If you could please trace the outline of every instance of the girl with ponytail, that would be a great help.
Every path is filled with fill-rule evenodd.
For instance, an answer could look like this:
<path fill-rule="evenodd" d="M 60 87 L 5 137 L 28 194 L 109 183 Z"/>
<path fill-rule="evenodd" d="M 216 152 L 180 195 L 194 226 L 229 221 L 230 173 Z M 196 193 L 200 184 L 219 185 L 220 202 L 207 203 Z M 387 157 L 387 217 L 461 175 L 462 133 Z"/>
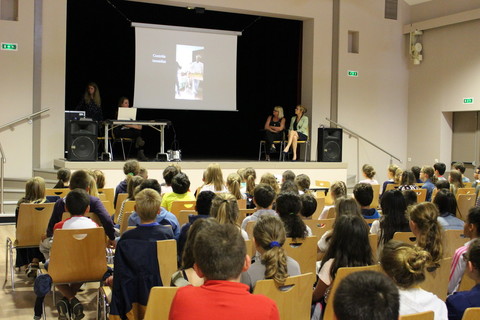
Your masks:
<path fill-rule="evenodd" d="M 288 276 L 300 275 L 301 273 L 299 264 L 293 259 L 287 256 L 283 248 L 286 237 L 285 229 L 282 222 L 278 217 L 271 215 L 262 215 L 256 223 L 253 231 L 255 247 L 258 253 L 257 259 L 246 272 L 242 275 L 241 282 L 249 285 L 252 292 L 257 281 L 265 279 L 273 279 L 277 285 L 282 285 Z"/>
<path fill-rule="evenodd" d="M 426 267 L 430 265 L 431 255 L 420 247 L 398 241 L 392 240 L 385 244 L 380 261 L 385 272 L 399 288 L 400 298 L 400 315 L 406 315 L 433 310 L 435 314 L 434 320 L 448 320 L 446 304 L 435 295 L 420 288 L 419 284 L 425 280 Z"/>
<path fill-rule="evenodd" d="M 442 233 L 443 229 L 438 221 L 439 212 L 437 207 L 435 204 L 428 202 L 425 202 L 409 207 L 408 212 L 410 219 L 410 227 L 417 239 L 416 245 L 425 250 L 431 255 L 431 261 L 427 268 L 428 271 L 432 271 L 439 267 L 439 263 L 443 256 Z"/>
<path fill-rule="evenodd" d="M 242 199 L 246 199 L 245 195 L 241 193 L 241 177 L 236 173 L 231 173 L 227 178 L 226 184 L 229 192 L 231 194 L 238 200 Z"/>
<path fill-rule="evenodd" d="M 284 224 L 286 231 L 287 237 L 294 238 L 304 238 L 313 235 L 309 227 L 305 225 L 299 214 L 302 207 L 301 199 L 299 195 L 292 192 L 286 192 L 279 194 L 276 200 L 276 210 Z"/>
<path fill-rule="evenodd" d="M 233 195 L 226 193 L 221 193 L 216 195 L 212 202 L 210 212 L 210 216 L 214 218 L 221 224 L 231 224 L 237 226 L 242 235 L 245 240 L 248 240 L 248 235 L 245 230 L 241 229 L 237 222 L 239 211 L 237 200 Z"/>

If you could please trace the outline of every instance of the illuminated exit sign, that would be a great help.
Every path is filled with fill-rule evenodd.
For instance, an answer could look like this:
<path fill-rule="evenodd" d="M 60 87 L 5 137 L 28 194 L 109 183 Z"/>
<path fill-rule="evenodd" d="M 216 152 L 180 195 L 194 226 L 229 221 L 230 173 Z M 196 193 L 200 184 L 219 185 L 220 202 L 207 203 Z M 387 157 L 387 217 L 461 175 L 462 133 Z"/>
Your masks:
<path fill-rule="evenodd" d="M 463 101 L 464 104 L 473 104 L 474 102 L 474 98 L 464 98 Z"/>
<path fill-rule="evenodd" d="M 348 76 L 353 77 L 358 77 L 358 73 L 359 72 L 355 71 L 348 70 Z"/>
<path fill-rule="evenodd" d="M 1 50 L 16 51 L 18 50 L 18 44 L 16 43 L 3 43 L 2 41 L 1 46 Z"/>

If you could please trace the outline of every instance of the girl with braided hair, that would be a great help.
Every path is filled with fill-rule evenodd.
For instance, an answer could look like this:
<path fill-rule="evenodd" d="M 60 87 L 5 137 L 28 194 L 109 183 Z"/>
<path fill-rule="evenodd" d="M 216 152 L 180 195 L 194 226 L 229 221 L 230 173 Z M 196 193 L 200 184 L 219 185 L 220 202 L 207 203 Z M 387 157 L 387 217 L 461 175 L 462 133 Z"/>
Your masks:
<path fill-rule="evenodd" d="M 287 256 L 285 251 L 282 247 L 286 238 L 285 228 L 282 222 L 278 217 L 271 215 L 262 215 L 257 221 L 253 230 L 254 240 L 255 246 L 258 253 L 256 259 L 248 270 L 242 274 L 241 282 L 250 286 L 252 292 L 257 281 L 265 279 L 273 279 L 279 285 L 284 284 L 287 277 L 290 276 L 300 275 L 301 273 L 299 264 L 293 259 Z"/>

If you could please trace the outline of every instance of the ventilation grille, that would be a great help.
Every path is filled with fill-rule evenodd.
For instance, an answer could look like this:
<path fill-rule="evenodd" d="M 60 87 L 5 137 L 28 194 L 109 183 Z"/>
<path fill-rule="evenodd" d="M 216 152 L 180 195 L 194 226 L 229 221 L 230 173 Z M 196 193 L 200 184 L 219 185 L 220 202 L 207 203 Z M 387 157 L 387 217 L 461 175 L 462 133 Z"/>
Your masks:
<path fill-rule="evenodd" d="M 388 19 L 397 20 L 398 2 L 398 0 L 385 0 L 385 18 Z"/>

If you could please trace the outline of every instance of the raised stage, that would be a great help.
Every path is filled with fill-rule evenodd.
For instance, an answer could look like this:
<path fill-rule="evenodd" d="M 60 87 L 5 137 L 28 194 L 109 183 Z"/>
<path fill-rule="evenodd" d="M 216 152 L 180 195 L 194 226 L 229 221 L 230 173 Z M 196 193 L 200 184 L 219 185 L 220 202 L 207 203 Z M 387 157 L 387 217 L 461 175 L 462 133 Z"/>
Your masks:
<path fill-rule="evenodd" d="M 263 161 L 184 161 L 178 162 L 182 169 L 188 176 L 191 182 L 191 191 L 202 185 L 203 172 L 210 163 L 220 163 L 225 180 L 229 173 L 236 172 L 239 168 L 252 167 L 256 170 L 257 177 L 256 182 L 258 183 L 263 174 L 268 172 L 280 177 L 285 170 L 291 170 L 296 174 L 305 174 L 309 176 L 311 181 L 311 185 L 315 186 L 315 180 L 325 180 L 333 182 L 339 180 L 347 182 L 347 163 L 341 162 L 277 162 L 273 161 L 269 162 Z M 64 167 L 72 170 L 85 169 L 90 170 L 95 169 L 102 170 L 106 177 L 106 187 L 115 187 L 124 177 L 123 169 L 124 161 L 101 161 L 93 162 L 67 161 L 63 159 L 56 159 L 54 162 L 55 169 Z M 156 178 L 161 184 L 163 181 L 162 171 L 174 162 L 140 162 L 142 166 L 148 170 L 149 178 Z"/>

